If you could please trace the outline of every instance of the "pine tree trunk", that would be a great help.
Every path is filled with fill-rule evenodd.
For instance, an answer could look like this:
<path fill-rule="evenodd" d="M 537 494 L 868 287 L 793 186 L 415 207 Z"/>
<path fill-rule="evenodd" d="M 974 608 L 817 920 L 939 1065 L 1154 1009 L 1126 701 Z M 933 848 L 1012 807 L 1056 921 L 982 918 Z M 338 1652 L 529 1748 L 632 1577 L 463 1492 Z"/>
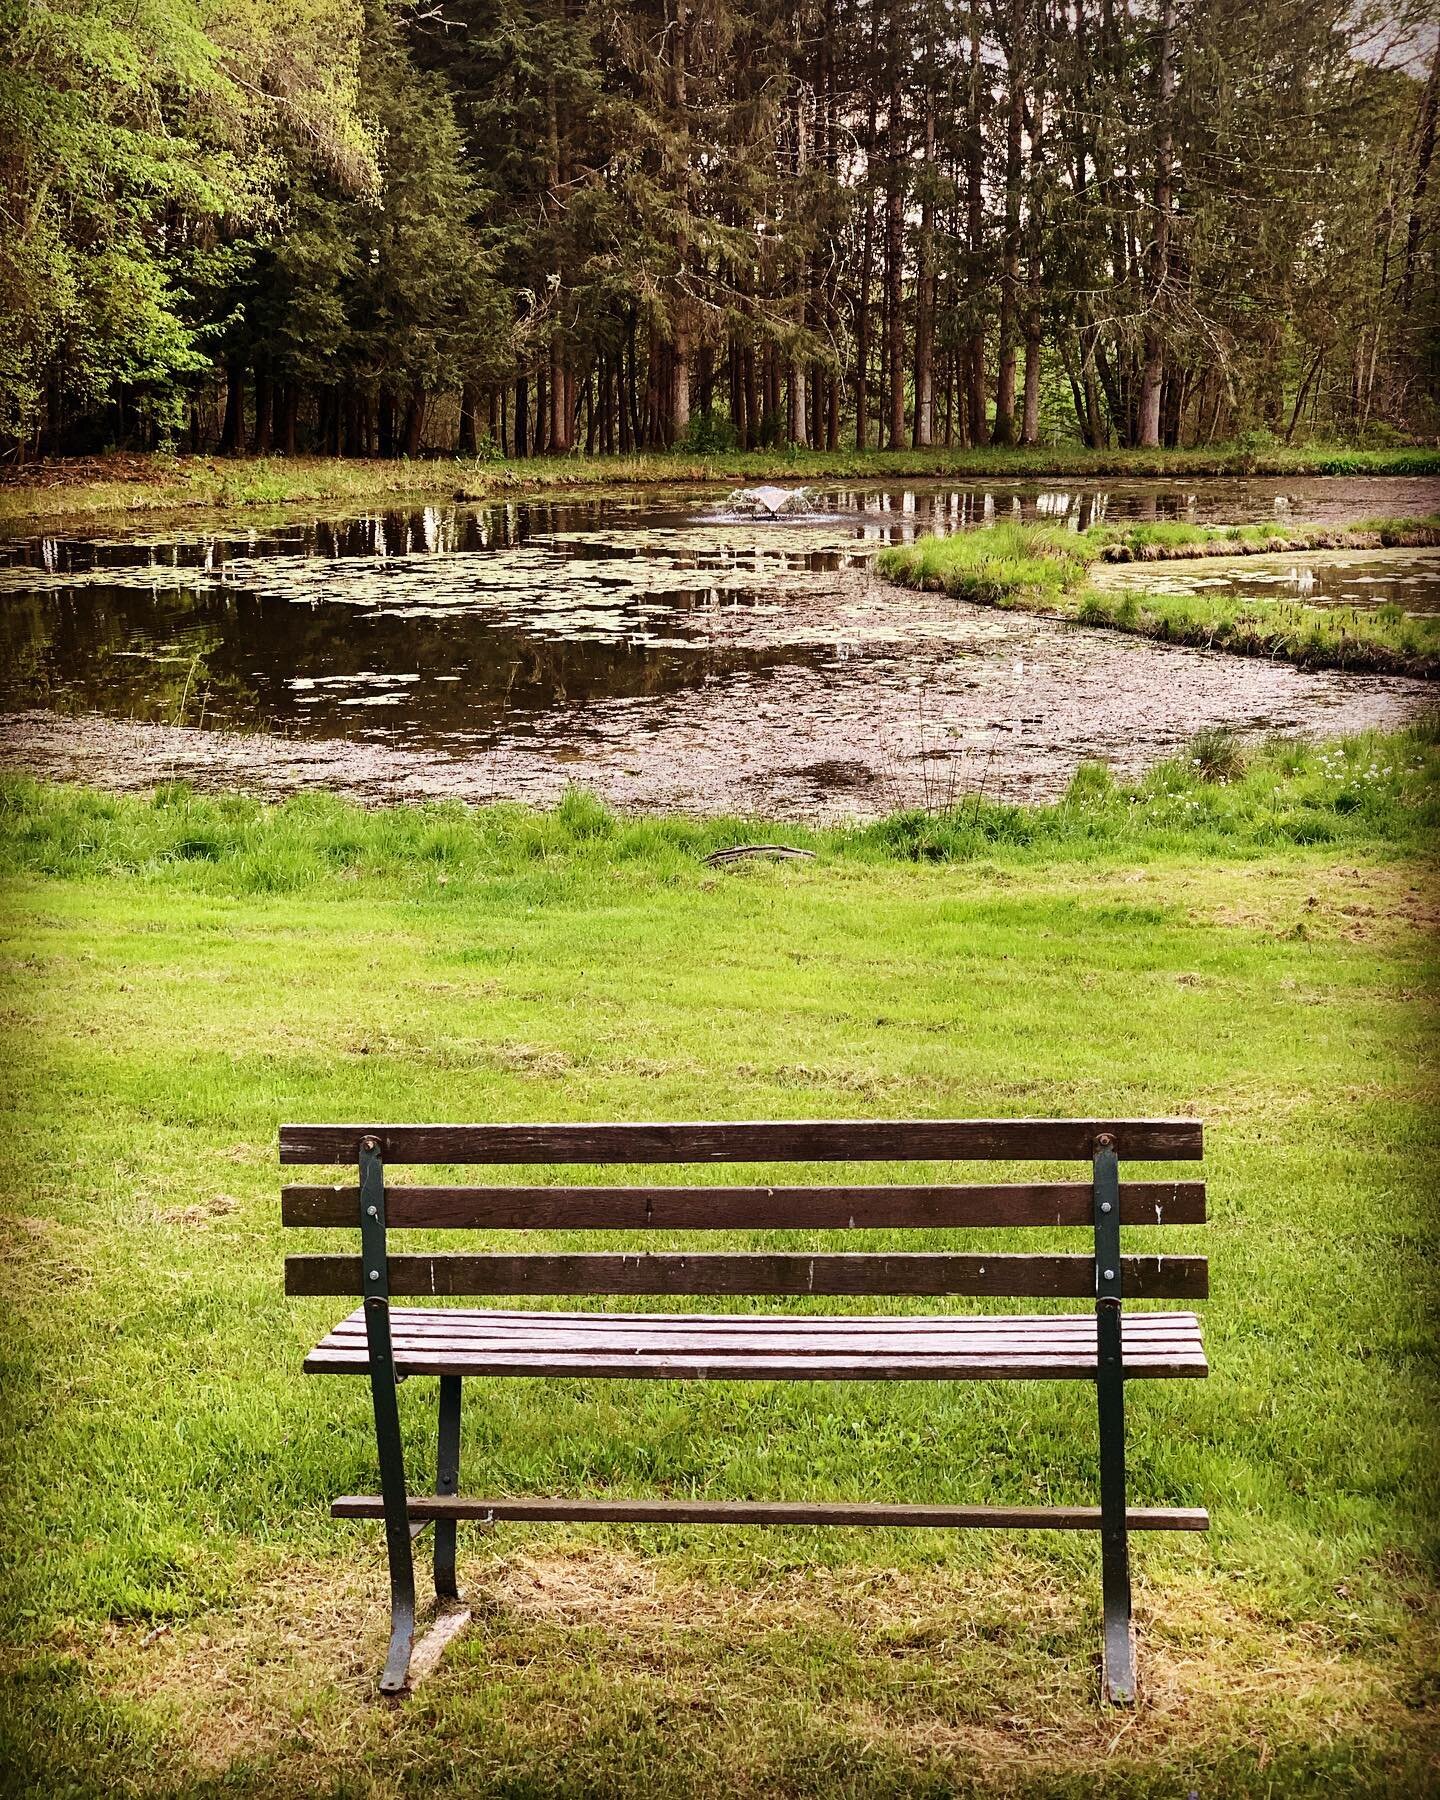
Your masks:
<path fill-rule="evenodd" d="M 1000 315 L 996 402 L 992 441 L 996 446 L 1015 442 L 1016 330 L 1019 301 L 1021 242 L 1020 194 L 1022 170 L 1022 142 L 1024 107 L 1026 0 L 1012 0 L 1010 11 L 1010 41 L 1008 49 L 1009 110 L 1006 146 L 1004 259 Z"/>
<path fill-rule="evenodd" d="M 903 303 L 904 210 L 905 202 L 903 171 L 903 105 L 901 81 L 901 54 L 898 38 L 899 7 L 892 13 L 892 40 L 890 48 L 890 84 L 887 127 L 885 276 L 886 288 L 889 403 L 888 446 L 891 450 L 904 448 L 905 436 L 905 341 Z"/>
<path fill-rule="evenodd" d="M 683 438 L 689 427 L 691 411 L 691 381 L 690 350 L 687 325 L 683 320 L 677 320 L 670 348 L 671 379 L 670 388 L 669 426 L 665 440 L 672 445 Z"/>
<path fill-rule="evenodd" d="M 1022 445 L 1033 446 L 1039 443 L 1039 416 L 1043 313 L 1042 228 L 1041 205 L 1045 125 L 1044 62 L 1041 54 L 1036 54 L 1032 76 L 1031 136 L 1028 228 L 1029 240 L 1025 326 L 1024 391 L 1023 418 L 1020 439 Z"/>
<path fill-rule="evenodd" d="M 550 390 L 548 360 L 540 359 L 535 372 L 535 393 L 532 444 L 532 454 L 538 458 L 547 454 L 549 439 L 549 398 Z"/>
<path fill-rule="evenodd" d="M 807 447 L 807 391 L 805 370 L 802 362 L 797 359 L 790 362 L 788 376 L 788 406 L 787 433 L 790 443 L 799 447 Z"/>
<path fill-rule="evenodd" d="M 362 457 L 366 452 L 361 433 L 361 396 L 355 381 L 346 383 L 344 394 L 344 456 L 354 458 Z"/>
<path fill-rule="evenodd" d="M 1436 51 L 1422 96 L 1415 135 L 1415 169 L 1407 228 L 1400 293 L 1400 312 L 1407 318 L 1413 304 L 1414 270 L 1422 234 L 1424 208 L 1437 133 L 1437 102 L 1440 98 L 1440 40 L 1437 40 Z"/>
<path fill-rule="evenodd" d="M 298 386 L 293 380 L 284 384 L 280 414 L 281 425 L 280 436 L 280 447 L 285 457 L 292 458 L 297 454 L 298 411 L 300 395 Z"/>
<path fill-rule="evenodd" d="M 426 408 L 426 395 L 418 383 L 412 389 L 407 402 L 403 441 L 404 456 L 412 459 L 418 456 L 421 449 Z"/>
<path fill-rule="evenodd" d="M 947 450 L 953 446 L 953 430 L 954 416 L 953 412 L 954 392 L 954 356 L 952 351 L 945 358 L 944 423 L 944 443 Z"/>
<path fill-rule="evenodd" d="M 873 195 L 867 189 L 863 231 L 861 271 L 856 320 L 855 380 L 855 405 L 856 409 L 855 446 L 860 453 L 867 449 L 868 435 L 869 373 L 872 304 L 871 287 L 873 267 L 874 213 Z M 873 123 L 869 140 L 874 143 Z M 874 108 L 872 98 L 872 120 Z"/>
<path fill-rule="evenodd" d="M 268 455 L 272 449 L 273 431 L 273 383 L 268 373 L 257 370 L 255 381 L 255 415 L 252 453 L 258 456 Z"/>
<path fill-rule="evenodd" d="M 463 456 L 475 456 L 477 448 L 476 414 L 478 405 L 478 395 L 474 384 L 466 382 L 462 388 L 460 403 L 457 452 Z"/>
<path fill-rule="evenodd" d="M 221 454 L 242 455 L 245 439 L 245 368 L 238 358 L 230 358 L 226 365 L 226 401 L 219 449 Z"/>
<path fill-rule="evenodd" d="M 968 437 L 972 446 L 981 444 L 986 428 L 984 297 L 983 289 L 984 223 L 983 212 L 984 168 L 984 145 L 980 98 L 982 74 L 979 6 L 971 6 L 969 103 L 966 140 L 967 184 L 968 303 L 971 314 L 971 332 L 967 343 L 966 374 Z"/>
<path fill-rule="evenodd" d="M 1172 134 L 1170 117 L 1174 83 L 1173 60 L 1174 0 L 1162 0 L 1158 53 L 1156 163 L 1154 190 L 1155 223 L 1151 259 L 1151 277 L 1144 337 L 1144 362 L 1138 403 L 1137 440 L 1141 448 L 1159 447 L 1161 439 L 1161 396 L 1164 366 L 1164 341 L 1163 320 L 1167 305 L 1166 285 L 1169 272 L 1169 246 L 1172 197 Z"/>
<path fill-rule="evenodd" d="M 529 455 L 529 383 L 527 375 L 519 374 L 514 385 L 514 427 L 513 431 L 514 455 L 523 459 Z"/>
<path fill-rule="evenodd" d="M 912 445 L 917 448 L 929 448 L 933 439 L 934 377 L 933 373 L 936 299 L 933 178 L 936 146 L 936 121 L 933 75 L 933 40 L 926 45 L 927 69 L 925 92 L 924 143 L 916 297 L 914 379 L 915 402 Z"/>

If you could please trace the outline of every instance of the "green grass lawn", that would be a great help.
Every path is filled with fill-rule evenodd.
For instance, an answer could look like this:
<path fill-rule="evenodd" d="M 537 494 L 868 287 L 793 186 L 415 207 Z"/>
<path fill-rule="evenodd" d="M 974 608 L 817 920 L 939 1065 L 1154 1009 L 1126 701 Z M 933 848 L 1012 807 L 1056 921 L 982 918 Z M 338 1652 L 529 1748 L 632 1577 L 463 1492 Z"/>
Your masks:
<path fill-rule="evenodd" d="M 654 452 L 622 456 L 566 456 L 494 461 L 444 457 L 417 461 L 306 457 L 122 456 L 20 468 L 0 488 L 0 525 L 50 517 L 197 507 L 227 508 L 337 502 L 358 505 L 457 498 L 477 501 L 521 491 L 558 492 L 669 483 L 916 479 L 926 478 L 1023 480 L 1047 477 L 1175 477 L 1215 475 L 1424 475 L 1440 473 L 1440 451 L 1422 446 L 1370 449 L 1324 443 L 1292 447 L 1219 445 L 1191 450 L 1088 450 L 1074 444 L 1029 449 L 999 448 L 878 451 L 776 449 L 747 452 Z"/>
<path fill-rule="evenodd" d="M 13 781 L 0 789 L 7 882 L 4 1423 L 6 1583 L 0 1761 L 7 1792 L 55 1795 L 1167 1795 L 1433 1793 L 1437 1745 L 1435 1230 L 1433 736 L 1417 733 L 1316 751 L 1277 745 L 1247 761 L 1216 740 L 1133 788 L 1084 770 L 1063 805 L 1030 814 L 994 807 L 807 835 L 814 862 L 707 868 L 700 853 L 748 835 L 739 824 L 617 820 L 580 795 L 550 815 L 438 807 L 365 813 L 329 800 L 119 799 Z M 376 1486 L 364 1384 L 302 1378 L 302 1354 L 347 1305 L 282 1298 L 282 1254 L 344 1240 L 278 1229 L 279 1120 L 1199 1113 L 1207 1121 L 1211 1225 L 1126 1236 L 1133 1250 L 1209 1251 L 1208 1382 L 1140 1383 L 1129 1391 L 1134 1502 L 1208 1505 L 1210 1535 L 1135 1540 L 1142 1701 L 1132 1717 L 1098 1708 L 1098 1548 L 1089 1537 L 509 1526 L 460 1538 L 475 1626 L 403 1709 L 373 1697 L 387 1621 L 379 1529 L 329 1521 L 330 1497 Z M 467 1491 L 806 1496 L 1029 1503 L 1094 1498 L 1094 1396 L 1071 1384 L 762 1386 L 565 1381 L 466 1384 Z M 1047 1248 L 1059 1234 L 876 1234 L 865 1247 Z M 433 1448 L 433 1384 L 401 1393 L 416 1463 Z M 713 1248 L 794 1241 L 736 1233 Z"/>
<path fill-rule="evenodd" d="M 1414 547 L 1440 544 L 1440 517 L 1376 520 L 1338 527 L 1269 524 L 1225 527 L 1172 523 L 1093 527 L 1081 533 L 1042 524 L 1003 523 L 946 537 L 929 536 L 881 551 L 874 562 L 878 573 L 900 585 L 949 593 L 966 600 L 1115 628 L 1169 641 L 1289 660 L 1306 667 L 1345 668 L 1432 677 L 1440 673 L 1440 618 L 1411 615 L 1394 605 L 1371 608 L 1315 606 L 1287 600 L 1241 599 L 1212 592 L 1184 595 L 1162 592 L 1104 591 L 1091 583 L 1091 571 L 1099 561 L 1169 561 L 1212 556 L 1328 548 Z"/>

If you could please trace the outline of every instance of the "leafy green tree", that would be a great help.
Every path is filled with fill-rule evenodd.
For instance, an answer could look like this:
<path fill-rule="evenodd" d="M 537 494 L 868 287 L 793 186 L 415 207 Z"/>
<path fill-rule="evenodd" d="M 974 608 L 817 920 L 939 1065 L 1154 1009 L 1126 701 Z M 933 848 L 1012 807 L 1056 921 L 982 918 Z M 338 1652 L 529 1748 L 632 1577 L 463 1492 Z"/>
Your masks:
<path fill-rule="evenodd" d="M 279 0 L 252 0 L 223 12 L 194 0 L 62 0 L 47 6 L 0 0 L 0 363 L 0 433 L 23 442 L 44 418 L 55 437 L 69 414 L 113 398 L 148 411 L 155 431 L 169 433 L 178 421 L 180 387 L 209 361 L 185 304 L 187 285 L 209 251 L 208 230 L 227 220 L 261 222 L 271 204 L 277 168 L 266 138 L 278 121 L 304 134 L 328 164 L 362 186 L 374 177 L 372 148 L 356 111 L 355 18 L 347 0 L 323 0 L 299 10 Z"/>

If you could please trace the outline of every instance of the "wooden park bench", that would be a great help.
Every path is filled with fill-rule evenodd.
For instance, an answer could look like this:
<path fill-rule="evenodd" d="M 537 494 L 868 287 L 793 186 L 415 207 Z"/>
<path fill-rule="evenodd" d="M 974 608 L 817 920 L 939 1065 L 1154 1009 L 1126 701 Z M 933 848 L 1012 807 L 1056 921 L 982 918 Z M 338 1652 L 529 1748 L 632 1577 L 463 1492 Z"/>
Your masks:
<path fill-rule="evenodd" d="M 364 1297 L 305 1358 L 307 1372 L 369 1376 L 382 1492 L 335 1500 L 333 1516 L 385 1520 L 393 1622 L 381 1690 L 396 1694 L 407 1687 L 416 1617 L 412 1538 L 433 1524 L 436 1601 L 457 1603 L 456 1528 L 458 1520 L 599 1521 L 1096 1529 L 1101 1533 L 1104 1695 L 1127 1704 L 1135 1693 L 1128 1532 L 1207 1529 L 1205 1510 L 1127 1506 L 1123 1383 L 1208 1373 L 1194 1313 L 1122 1310 L 1122 1301 L 1205 1298 L 1208 1266 L 1204 1257 L 1120 1255 L 1120 1225 L 1197 1224 L 1206 1216 L 1203 1181 L 1119 1181 L 1119 1160 L 1192 1161 L 1202 1157 L 1202 1124 L 1192 1120 L 1014 1120 L 490 1125 L 283 1125 L 279 1139 L 282 1164 L 358 1166 L 357 1184 L 285 1187 L 282 1214 L 287 1226 L 360 1228 L 361 1255 L 304 1254 L 286 1258 L 287 1293 Z M 1082 1379 L 1096 1383 L 1099 1507 L 897 1505 L 676 1499 L 460 1498 L 461 1385 L 466 1376 L 569 1376 L 657 1379 L 868 1380 Z M 518 1254 L 394 1254 L 388 1233 L 417 1228 L 649 1231 L 890 1229 L 1083 1227 L 1094 1239 L 1082 1254 L 699 1252 L 688 1250 Z M 386 1166 L 1015 1161 L 1086 1163 L 1087 1179 L 1019 1184 L 820 1186 L 386 1186 Z M 397 1299 L 473 1296 L 1020 1296 L 1093 1302 L 1093 1313 L 868 1315 L 509 1310 L 395 1305 Z M 433 1495 L 408 1491 L 396 1383 L 410 1376 L 439 1377 L 439 1466 Z"/>

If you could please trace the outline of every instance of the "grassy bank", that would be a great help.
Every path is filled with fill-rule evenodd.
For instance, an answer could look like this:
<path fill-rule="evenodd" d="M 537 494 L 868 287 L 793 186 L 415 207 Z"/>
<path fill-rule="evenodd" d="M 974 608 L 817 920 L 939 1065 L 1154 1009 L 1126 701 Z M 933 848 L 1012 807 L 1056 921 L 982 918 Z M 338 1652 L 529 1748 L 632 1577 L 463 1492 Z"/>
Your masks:
<path fill-rule="evenodd" d="M 1025 815 L 988 806 L 803 837 L 814 862 L 706 867 L 703 852 L 762 832 L 720 822 L 617 820 L 580 794 L 556 811 L 353 808 L 313 797 L 274 807 L 166 790 L 148 802 L 12 782 L 3 787 L 7 1100 L 15 1121 L 5 1175 L 6 1652 L 0 1698 L 0 1778 L 9 1792 L 134 1795 L 1093 1795 L 1425 1794 L 1434 1783 L 1436 1392 L 1427 1310 L 1434 1290 L 1433 873 L 1436 744 L 1420 732 L 1315 750 L 1274 745 L 1246 760 L 1218 737 L 1133 789 L 1085 769 L 1064 804 Z M 299 1359 L 336 1309 L 282 1300 L 273 1133 L 281 1117 L 501 1118 L 1090 1112 L 1203 1114 L 1213 1224 L 1132 1247 L 1210 1252 L 1209 1382 L 1138 1384 L 1130 1400 L 1135 1498 L 1211 1507 L 1209 1538 L 1136 1543 L 1143 1701 L 1132 1722 L 1096 1708 L 1096 1547 L 1063 1537 L 505 1527 L 461 1539 L 478 1624 L 402 1712 L 372 1699 L 385 1615 L 378 1534 L 326 1518 L 330 1495 L 374 1486 L 366 1396 L 357 1385 L 304 1380 Z M 1088 1499 L 1093 1485 L 1093 1399 L 1062 1384 L 896 1387 L 478 1383 L 465 1404 L 469 1491 L 860 1495 L 962 1502 Z M 434 1454 L 427 1383 L 401 1395 L 415 1459 Z"/>
<path fill-rule="evenodd" d="M 1440 517 L 1417 519 L 1376 519 L 1349 527 L 1273 525 L 1218 527 L 1172 523 L 1093 527 L 1084 532 L 1009 522 L 947 537 L 929 537 L 881 551 L 874 565 L 883 576 L 902 585 L 950 593 L 970 601 L 1064 617 L 1170 641 L 1291 660 L 1302 666 L 1355 669 L 1433 677 L 1440 673 L 1440 618 L 1407 616 L 1400 608 L 1310 607 L 1298 602 L 1238 599 L 1211 592 L 1192 595 L 1106 591 L 1093 584 L 1093 570 L 1099 562 L 1154 561 L 1341 548 L 1428 547 L 1440 543 Z"/>
<path fill-rule="evenodd" d="M 1218 446 L 1202 450 L 1092 451 L 1079 448 L 832 452 L 785 450 L 703 455 L 683 451 L 632 456 L 543 458 L 494 462 L 469 459 L 387 460 L 114 456 L 20 467 L 0 484 L 0 524 L 69 515 L 334 502 L 361 506 L 455 498 L 482 500 L 521 491 L 539 493 L 670 483 L 925 478 L 1024 480 L 1046 477 L 1174 477 L 1218 475 L 1440 475 L 1440 448 L 1361 450 L 1336 444 L 1291 448 Z"/>
<path fill-rule="evenodd" d="M 1037 806 L 1002 804 L 961 791 L 949 806 L 900 812 L 871 822 L 820 827 L 674 815 L 626 817 L 576 788 L 550 811 L 508 803 L 474 808 L 455 802 L 369 809 L 314 791 L 275 805 L 245 795 L 207 796 L 173 783 L 146 800 L 0 774 L 0 876 L 121 876 L 221 893 L 293 894 L 362 880 L 411 895 L 530 868 L 558 878 L 583 868 L 641 868 L 674 880 L 693 875 L 713 852 L 774 839 L 829 862 L 966 862 L 999 856 L 1022 864 L 1093 858 L 1248 857 L 1299 846 L 1359 846 L 1381 841 L 1406 854 L 1423 850 L 1440 824 L 1440 719 L 1394 734 L 1369 733 L 1327 745 L 1280 738 L 1247 747 L 1223 731 L 1204 731 L 1179 757 L 1157 764 L 1136 781 L 1117 780 L 1101 762 L 1082 765 L 1061 802 Z"/>

